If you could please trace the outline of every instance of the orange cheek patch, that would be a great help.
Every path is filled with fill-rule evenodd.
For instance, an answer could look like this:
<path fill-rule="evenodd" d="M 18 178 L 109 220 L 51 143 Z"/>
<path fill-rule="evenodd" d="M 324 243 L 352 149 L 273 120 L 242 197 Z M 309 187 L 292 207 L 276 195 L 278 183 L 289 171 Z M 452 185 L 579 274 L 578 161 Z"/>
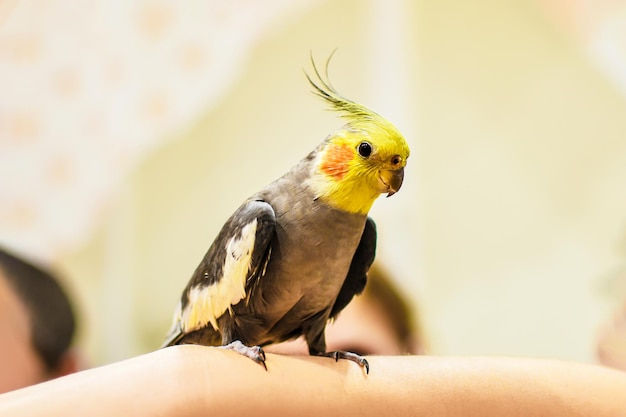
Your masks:
<path fill-rule="evenodd" d="M 352 159 L 354 154 L 352 148 L 347 145 L 339 145 L 329 144 L 323 156 L 320 167 L 321 171 L 327 175 L 337 180 L 341 180 L 348 171 L 349 167 L 349 163 Z"/>

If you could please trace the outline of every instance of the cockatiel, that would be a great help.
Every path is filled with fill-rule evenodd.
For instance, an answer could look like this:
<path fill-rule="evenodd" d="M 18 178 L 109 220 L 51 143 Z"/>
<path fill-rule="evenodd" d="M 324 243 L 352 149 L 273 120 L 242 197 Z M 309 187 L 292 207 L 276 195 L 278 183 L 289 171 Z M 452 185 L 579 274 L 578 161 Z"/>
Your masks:
<path fill-rule="evenodd" d="M 189 281 L 175 312 L 174 321 L 164 346 L 189 343 L 226 347 L 249 357 L 265 366 L 265 356 L 262 346 L 304 336 L 310 354 L 354 361 L 369 371 L 369 366 L 365 358 L 350 352 L 326 352 L 325 327 L 365 286 L 367 272 L 374 259 L 377 235 L 375 223 L 367 216 L 372 204 L 382 192 L 390 196 L 400 189 L 409 152 L 408 145 L 399 131 L 388 121 L 368 108 L 342 97 L 328 81 L 321 76 L 312 60 L 316 81 L 306 75 L 315 93 L 348 121 L 344 127 L 329 136 L 315 149 L 284 175 L 246 200 L 226 222 Z"/>

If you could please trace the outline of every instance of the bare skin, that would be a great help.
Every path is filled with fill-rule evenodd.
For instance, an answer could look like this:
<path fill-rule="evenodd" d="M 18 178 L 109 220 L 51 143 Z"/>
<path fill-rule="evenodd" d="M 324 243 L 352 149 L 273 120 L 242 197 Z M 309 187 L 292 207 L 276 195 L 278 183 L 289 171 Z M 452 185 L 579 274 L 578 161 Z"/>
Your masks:
<path fill-rule="evenodd" d="M 30 387 L 0 395 L 0 415 L 23 416 L 104 416 L 119 415 L 148 416 L 253 415 L 257 416 L 284 415 L 314 416 L 325 415 L 412 415 L 481 417 L 502 416 L 626 416 L 626 405 L 623 395 L 626 390 L 626 373 L 597 366 L 548 360 L 501 358 L 410 356 L 368 356 L 372 368 L 369 375 L 352 362 L 309 356 L 287 356 L 267 354 L 267 371 L 247 358 L 228 350 L 199 346 L 187 345 L 171 347 L 121 362 L 81 372 Z"/>

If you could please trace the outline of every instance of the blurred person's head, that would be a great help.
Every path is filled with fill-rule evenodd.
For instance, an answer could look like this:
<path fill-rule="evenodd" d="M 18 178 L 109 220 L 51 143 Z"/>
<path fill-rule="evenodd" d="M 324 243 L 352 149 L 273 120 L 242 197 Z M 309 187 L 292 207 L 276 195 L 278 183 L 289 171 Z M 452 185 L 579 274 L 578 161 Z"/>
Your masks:
<path fill-rule="evenodd" d="M 326 328 L 326 342 L 328 351 L 344 350 L 364 355 L 424 354 L 426 350 L 425 344 L 419 327 L 415 309 L 382 269 L 375 263 L 368 273 L 368 281 L 364 292 L 360 295 L 355 297 L 341 313 Z M 308 354 L 307 346 L 303 339 L 299 339 L 266 347 L 267 352 L 297 354 Z"/>
<path fill-rule="evenodd" d="M 55 277 L 45 270 L 11 254 L 0 248 L 0 333 L 2 337 L 0 345 L 0 393 L 27 386 L 76 371 L 78 366 L 76 356 L 70 348 L 76 325 L 71 303 Z"/>
<path fill-rule="evenodd" d="M 626 300 L 618 311 L 617 310 L 611 319 L 604 324 L 600 330 L 599 336 L 596 347 L 597 357 L 600 363 L 606 366 L 621 370 L 626 372 Z"/>

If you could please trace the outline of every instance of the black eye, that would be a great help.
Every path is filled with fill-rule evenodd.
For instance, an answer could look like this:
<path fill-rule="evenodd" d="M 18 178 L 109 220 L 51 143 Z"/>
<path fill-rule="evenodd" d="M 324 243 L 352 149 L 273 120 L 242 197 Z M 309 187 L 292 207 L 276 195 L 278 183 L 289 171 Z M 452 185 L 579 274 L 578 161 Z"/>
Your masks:
<path fill-rule="evenodd" d="M 402 161 L 402 157 L 398 155 L 396 155 L 392 157 L 391 161 L 392 165 L 396 166 L 400 164 Z"/>
<path fill-rule="evenodd" d="M 372 151 L 372 147 L 370 143 L 364 141 L 359 144 L 357 150 L 358 148 L 358 153 L 362 156 L 367 158 L 371 155 Z"/>

